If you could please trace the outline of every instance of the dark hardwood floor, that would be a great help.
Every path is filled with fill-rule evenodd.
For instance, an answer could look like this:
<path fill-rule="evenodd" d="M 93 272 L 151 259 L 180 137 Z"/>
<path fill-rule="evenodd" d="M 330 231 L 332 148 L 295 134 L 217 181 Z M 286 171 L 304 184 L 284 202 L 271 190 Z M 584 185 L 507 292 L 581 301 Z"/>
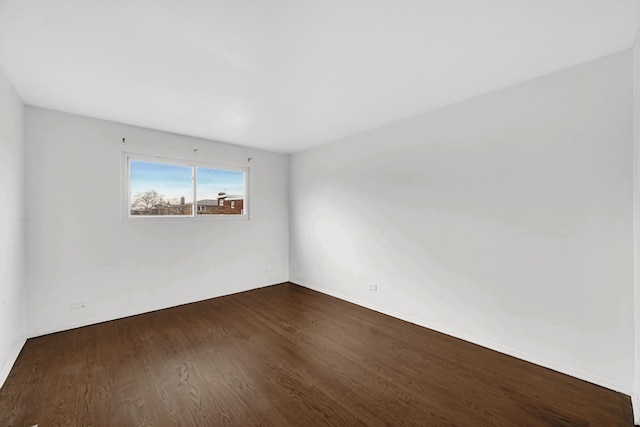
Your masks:
<path fill-rule="evenodd" d="M 45 336 L 28 340 L 0 393 L 0 426 L 197 426 L 318 426 L 403 426 L 629 426 L 633 424 L 629 397 L 517 359 L 288 283 Z"/>

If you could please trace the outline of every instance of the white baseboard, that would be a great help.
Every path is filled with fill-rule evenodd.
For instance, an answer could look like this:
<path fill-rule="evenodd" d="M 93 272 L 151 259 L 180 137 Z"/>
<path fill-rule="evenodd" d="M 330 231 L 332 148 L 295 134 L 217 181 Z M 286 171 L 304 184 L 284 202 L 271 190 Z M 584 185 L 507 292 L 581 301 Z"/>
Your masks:
<path fill-rule="evenodd" d="M 634 422 L 635 425 L 640 425 L 640 401 L 638 400 L 639 396 L 637 390 L 635 390 L 631 395 L 631 399 L 633 412 Z"/>
<path fill-rule="evenodd" d="M 17 346 L 15 347 L 10 355 L 10 357 L 0 372 L 0 388 L 3 386 L 8 376 L 20 353 L 26 342 L 26 336 L 22 336 Z"/>
<path fill-rule="evenodd" d="M 137 310 L 122 312 L 114 312 L 110 311 L 106 314 L 102 314 L 89 317 L 83 317 L 75 319 L 69 322 L 48 324 L 43 328 L 33 329 L 29 328 L 27 335 L 29 338 L 33 338 L 83 327 L 111 321 L 153 312 L 208 300 L 210 299 L 222 297 L 257 289 L 276 285 L 283 282 L 278 283 L 256 284 L 234 290 L 228 293 L 222 292 L 199 298 L 179 302 L 175 304 L 162 304 L 155 306 L 141 308 Z"/>
<path fill-rule="evenodd" d="M 632 390 L 628 387 L 602 377 L 567 366 L 502 345 L 485 340 L 439 325 L 430 323 L 418 318 L 400 313 L 381 307 L 332 291 L 300 281 L 292 279 L 291 282 L 299 285 L 355 304 L 435 331 L 508 355 L 594 384 L 628 395 L 632 395 Z"/>

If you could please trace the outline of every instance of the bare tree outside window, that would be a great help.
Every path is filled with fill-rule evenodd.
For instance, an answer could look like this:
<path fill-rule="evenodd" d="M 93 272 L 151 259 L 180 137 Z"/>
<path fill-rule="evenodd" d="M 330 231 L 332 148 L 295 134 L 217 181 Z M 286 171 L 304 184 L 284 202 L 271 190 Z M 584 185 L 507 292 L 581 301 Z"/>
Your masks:
<path fill-rule="evenodd" d="M 145 215 L 158 215 L 160 210 L 168 203 L 164 200 L 164 196 L 160 194 L 155 190 L 148 190 L 148 191 L 136 193 L 131 204 L 131 208 L 132 214 Z"/>

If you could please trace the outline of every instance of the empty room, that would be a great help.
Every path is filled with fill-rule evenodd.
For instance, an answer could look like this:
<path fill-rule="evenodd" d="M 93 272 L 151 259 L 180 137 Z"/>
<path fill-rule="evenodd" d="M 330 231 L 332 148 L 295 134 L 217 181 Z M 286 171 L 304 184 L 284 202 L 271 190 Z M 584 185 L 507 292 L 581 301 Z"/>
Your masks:
<path fill-rule="evenodd" d="M 632 426 L 640 421 L 640 0 L 270 0 L 0 0 L 0 426 Z"/>

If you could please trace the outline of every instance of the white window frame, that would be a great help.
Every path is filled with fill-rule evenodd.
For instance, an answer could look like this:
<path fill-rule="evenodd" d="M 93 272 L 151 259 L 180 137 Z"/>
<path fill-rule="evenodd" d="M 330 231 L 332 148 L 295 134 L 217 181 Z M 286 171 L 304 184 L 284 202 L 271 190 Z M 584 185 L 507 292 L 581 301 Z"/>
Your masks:
<path fill-rule="evenodd" d="M 239 166 L 224 164 L 220 164 L 149 155 L 127 152 L 122 152 L 122 194 L 121 201 L 123 222 L 154 222 L 232 220 L 249 220 L 249 194 L 250 168 L 245 166 Z M 131 215 L 131 197 L 130 164 L 131 160 L 136 160 L 146 162 L 160 163 L 179 166 L 187 166 L 192 168 L 192 176 L 193 202 L 191 215 Z M 197 167 L 210 168 L 244 173 L 244 208 L 241 214 L 197 214 Z"/>

